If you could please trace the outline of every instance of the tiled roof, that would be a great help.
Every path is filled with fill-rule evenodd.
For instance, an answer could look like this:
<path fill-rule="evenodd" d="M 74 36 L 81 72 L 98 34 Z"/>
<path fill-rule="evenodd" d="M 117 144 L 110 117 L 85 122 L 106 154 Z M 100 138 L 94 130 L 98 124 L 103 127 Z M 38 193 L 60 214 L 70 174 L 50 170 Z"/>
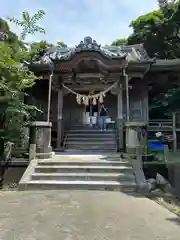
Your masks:
<path fill-rule="evenodd" d="M 143 61 L 150 60 L 150 59 L 147 54 L 147 53 L 142 44 L 125 46 L 102 46 L 98 44 L 97 43 L 97 42 L 90 37 L 85 37 L 83 42 L 82 40 L 77 46 L 76 46 L 72 48 L 68 47 L 61 47 L 61 46 L 49 48 L 47 52 L 44 55 L 37 63 L 43 64 L 44 63 L 49 63 L 54 60 L 68 60 L 77 53 L 85 51 L 95 51 L 100 53 L 106 57 L 107 57 L 111 59 L 126 58 L 129 62 L 132 61 Z"/>

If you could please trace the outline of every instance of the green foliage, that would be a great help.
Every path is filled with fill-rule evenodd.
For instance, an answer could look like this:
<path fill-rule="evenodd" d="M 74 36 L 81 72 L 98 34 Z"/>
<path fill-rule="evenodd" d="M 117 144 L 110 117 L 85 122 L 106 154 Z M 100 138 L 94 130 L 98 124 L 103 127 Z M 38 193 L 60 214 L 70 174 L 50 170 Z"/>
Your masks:
<path fill-rule="evenodd" d="M 13 43 L 18 42 L 18 38 L 16 34 L 10 31 L 9 27 L 6 21 L 0 18 L 0 41 L 5 41 L 11 43 Z"/>
<path fill-rule="evenodd" d="M 26 121 L 31 114 L 28 107 L 23 102 L 24 91 L 28 88 L 32 87 L 34 83 L 35 79 L 37 79 L 33 72 L 29 71 L 28 67 L 23 67 L 22 62 L 22 55 L 24 58 L 27 53 L 22 51 L 20 48 L 15 50 L 10 44 L 6 43 L 0 43 L 0 79 L 1 77 L 0 84 L 0 128 L 5 130 L 6 135 L 10 136 L 10 132 L 9 127 L 13 125 L 14 129 L 13 132 L 20 131 L 23 129 L 24 119 L 25 117 Z M 21 121 L 21 128 L 18 127 Z"/>
<path fill-rule="evenodd" d="M 6 43 L 1 43 L 0 46 L 0 72 L 1 76 L 0 89 L 6 92 L 6 94 L 18 91 L 22 91 L 28 87 L 31 87 L 34 82 L 35 76 L 28 68 L 24 67 L 22 67 L 23 59 L 24 57 L 25 59 L 28 54 L 28 53 L 21 50 L 20 48 L 15 50 L 14 47 Z"/>
<path fill-rule="evenodd" d="M 31 119 L 32 112 L 39 110 L 36 107 L 27 105 L 24 102 L 25 93 L 26 89 L 31 88 L 34 84 L 36 79 L 38 79 L 33 72 L 28 69 L 27 61 L 30 57 L 30 53 L 25 46 L 25 43 L 21 41 L 29 34 L 33 34 L 36 32 L 44 32 L 44 30 L 36 25 L 36 22 L 44 16 L 44 11 L 41 10 L 34 14 L 31 18 L 28 12 L 23 12 L 23 19 L 22 21 L 12 18 L 8 18 L 13 22 L 22 27 L 21 40 L 19 40 L 16 36 L 13 41 L 1 40 L 0 47 L 0 129 L 3 129 L 5 136 L 11 139 L 15 136 L 21 136 L 18 138 L 23 138 L 24 129 L 27 125 Z M 6 22 L 2 20 L 0 25 L 3 32 L 8 34 L 8 37 L 12 35 Z M 47 44 L 41 43 L 40 45 L 44 46 Z M 34 50 L 35 45 L 30 47 Z"/>
<path fill-rule="evenodd" d="M 115 41 L 113 41 L 111 45 L 114 46 L 118 46 L 127 45 L 127 38 L 122 38 L 120 39 L 119 39 Z"/>
<path fill-rule="evenodd" d="M 130 26 L 134 32 L 126 39 L 122 38 L 113 42 L 112 45 L 116 46 L 136 44 L 143 44 L 148 53 L 149 57 L 155 57 L 163 59 L 169 59 L 180 58 L 180 0 L 174 1 L 173 0 L 169 3 L 164 5 L 160 9 L 141 16 L 134 20 L 130 22 Z M 168 114 L 173 111 L 179 111 L 180 101 L 180 88 L 176 86 L 169 86 L 168 91 L 160 94 L 154 98 L 150 106 L 150 114 L 155 115 L 164 115 Z"/>
<path fill-rule="evenodd" d="M 172 2 L 157 10 L 144 15 L 139 17 L 131 22 L 129 26 L 133 29 L 133 33 L 126 39 L 123 38 L 113 42 L 112 45 L 116 46 L 136 44 L 143 44 L 148 53 L 149 57 L 155 57 L 163 59 L 169 59 L 180 58 L 180 1 L 176 1 L 176 3 Z M 176 86 L 170 86 L 167 92 L 159 94 L 158 96 L 154 98 L 150 106 L 150 114 L 156 115 L 160 114 L 161 115 L 168 114 L 173 111 L 179 111 L 180 101 L 180 88 Z"/>
<path fill-rule="evenodd" d="M 64 42 L 60 41 L 59 42 L 58 40 L 57 45 L 63 47 L 67 47 L 67 46 Z"/>
<path fill-rule="evenodd" d="M 5 134 L 6 138 L 16 143 L 16 145 L 21 145 L 24 140 L 28 137 L 25 130 L 29 125 L 33 119 L 32 118 L 33 112 L 36 111 L 41 111 L 32 105 L 26 105 L 24 102 L 24 98 L 25 94 L 23 93 L 19 93 L 12 98 L 11 98 L 6 107 L 5 117 L 4 126 Z"/>
<path fill-rule="evenodd" d="M 45 35 L 45 29 L 37 25 L 37 22 L 42 19 L 45 14 L 46 13 L 42 10 L 40 10 L 31 17 L 29 13 L 27 11 L 23 11 L 22 14 L 22 20 L 19 20 L 13 17 L 11 18 L 9 17 L 8 19 L 9 21 L 14 23 L 18 26 L 22 28 L 21 35 L 21 39 L 24 40 L 28 34 L 34 35 L 34 34 L 38 32 L 39 33 L 44 33 Z"/>
<path fill-rule="evenodd" d="M 54 45 L 49 43 L 46 41 L 41 41 L 39 42 L 35 42 L 30 45 L 29 56 L 30 60 L 40 60 L 38 59 L 44 55 L 44 54 L 48 49 L 49 48 L 54 47 Z M 63 47 L 67 47 L 67 45 L 63 42 L 57 42 L 57 45 Z"/>
<path fill-rule="evenodd" d="M 180 87 L 170 85 L 168 90 L 164 92 L 162 92 L 153 98 L 151 103 L 150 106 L 150 114 L 153 116 L 162 115 L 171 115 L 172 112 L 179 112 L 180 110 Z"/>
<path fill-rule="evenodd" d="M 47 50 L 49 47 L 53 47 L 53 45 L 48 43 L 47 41 L 41 41 L 39 42 L 35 42 L 30 45 L 29 56 L 30 60 L 39 60 L 40 57 L 44 55 L 44 54 Z"/>
<path fill-rule="evenodd" d="M 143 43 L 150 57 L 158 56 L 156 57 L 161 58 L 176 58 L 180 57 L 180 50 L 179 39 L 178 35 L 180 31 L 180 4 L 179 0 L 177 3 L 172 3 L 168 4 L 165 8 L 154 11 L 145 15 L 141 16 L 134 20 L 130 23 L 130 27 L 133 28 L 133 33 L 129 37 L 127 43 L 132 44 Z"/>

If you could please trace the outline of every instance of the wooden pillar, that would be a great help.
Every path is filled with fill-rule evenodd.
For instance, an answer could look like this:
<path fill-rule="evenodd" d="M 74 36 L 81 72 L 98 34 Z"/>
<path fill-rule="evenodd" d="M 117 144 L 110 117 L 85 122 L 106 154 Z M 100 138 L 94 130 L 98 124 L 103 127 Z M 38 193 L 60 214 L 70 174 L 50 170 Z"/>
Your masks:
<path fill-rule="evenodd" d="M 47 118 L 47 122 L 51 121 L 50 120 L 50 116 L 51 104 L 51 98 L 52 86 L 53 72 L 50 74 L 49 80 L 49 84 L 48 95 L 48 105 Z"/>
<path fill-rule="evenodd" d="M 57 149 L 61 149 L 61 145 L 63 134 L 63 130 L 62 126 L 63 122 L 62 114 L 63 110 L 63 92 L 62 87 L 58 90 L 57 105 Z"/>
<path fill-rule="evenodd" d="M 129 105 L 129 82 L 128 84 L 129 79 L 127 74 L 125 72 L 125 82 L 126 96 L 126 119 L 128 123 L 129 121 L 130 116 Z"/>
<path fill-rule="evenodd" d="M 123 125 L 123 87 L 121 83 L 119 82 L 118 86 L 117 103 L 117 144 L 118 142 L 117 150 L 119 151 L 123 149 L 124 147 L 124 142 Z"/>
<path fill-rule="evenodd" d="M 173 139 L 173 151 L 175 152 L 177 149 L 177 143 L 176 128 L 176 113 L 173 113 L 172 118 L 172 125 Z"/>

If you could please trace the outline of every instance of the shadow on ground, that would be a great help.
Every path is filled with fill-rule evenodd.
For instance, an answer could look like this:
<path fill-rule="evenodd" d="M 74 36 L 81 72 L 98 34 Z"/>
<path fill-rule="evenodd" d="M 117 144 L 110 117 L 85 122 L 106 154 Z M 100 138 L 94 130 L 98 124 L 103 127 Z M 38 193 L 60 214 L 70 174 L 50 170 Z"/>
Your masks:
<path fill-rule="evenodd" d="M 175 217 L 173 218 L 167 218 L 166 220 L 170 221 L 171 222 L 176 223 L 179 227 L 180 225 L 180 217 Z"/>

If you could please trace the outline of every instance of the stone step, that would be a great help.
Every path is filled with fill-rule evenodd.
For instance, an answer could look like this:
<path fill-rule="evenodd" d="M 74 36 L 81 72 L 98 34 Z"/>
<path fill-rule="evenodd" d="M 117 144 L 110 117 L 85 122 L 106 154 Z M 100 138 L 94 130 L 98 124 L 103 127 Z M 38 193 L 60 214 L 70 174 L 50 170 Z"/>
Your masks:
<path fill-rule="evenodd" d="M 65 146 L 65 147 L 64 151 L 67 152 L 75 152 L 73 153 L 77 152 L 76 153 L 84 151 L 84 152 L 88 152 L 99 153 L 99 152 L 104 153 L 109 152 L 113 153 L 117 152 L 117 149 L 115 147 L 103 149 L 102 147 L 95 147 L 97 148 L 93 147 L 95 148 L 85 147 L 69 146 Z"/>
<path fill-rule="evenodd" d="M 88 148 L 84 149 L 86 148 L 83 149 L 69 148 L 66 147 L 64 150 L 64 152 L 69 153 L 77 153 L 75 154 L 80 153 L 82 153 L 82 151 L 85 153 L 98 153 L 96 154 L 102 153 L 100 154 L 107 153 L 111 153 L 113 154 L 117 152 L 117 149 L 116 148 L 110 149 L 101 149 L 103 148 L 97 149 L 93 149 L 93 152 L 92 149 Z"/>
<path fill-rule="evenodd" d="M 83 125 L 75 125 L 70 127 L 72 128 L 70 129 L 82 129 L 91 130 L 94 129 L 99 130 L 101 129 L 97 126 Z M 114 129 L 112 127 L 108 129 Z"/>
<path fill-rule="evenodd" d="M 43 160 L 38 161 L 38 166 L 65 166 L 63 165 L 68 166 L 111 166 L 131 166 L 131 164 L 129 162 L 125 161 L 124 162 L 119 160 L 120 161 L 112 161 L 100 160 L 102 161 L 94 160 L 95 161 L 85 160 L 80 161 L 74 160 L 66 160 L 68 161 L 62 160 L 58 160 L 59 159 L 59 155 L 58 157 L 57 155 L 57 160 Z M 54 157 L 55 159 L 56 157 L 56 156 Z"/>
<path fill-rule="evenodd" d="M 67 148 L 75 149 L 88 150 L 95 150 L 95 149 L 100 150 L 107 149 L 105 150 L 109 149 L 108 150 L 116 149 L 116 144 L 91 144 L 93 143 L 89 144 L 79 143 L 80 144 L 75 143 L 77 144 L 73 144 L 66 142 L 65 144 Z"/>
<path fill-rule="evenodd" d="M 66 145 L 73 146 L 85 146 L 87 145 L 91 147 L 92 145 L 92 147 L 95 146 L 106 147 L 111 146 L 116 147 L 116 143 L 113 141 L 106 142 L 102 141 L 97 141 L 99 142 L 95 141 L 96 142 L 88 141 L 83 141 L 85 142 L 79 141 L 71 141 L 67 140 L 66 143 Z"/>
<path fill-rule="evenodd" d="M 25 183 L 21 183 L 19 186 L 19 190 L 52 190 L 56 189 L 63 190 L 67 190 L 71 189 L 76 190 L 98 190 L 117 191 L 128 192 L 132 192 L 136 191 L 137 186 L 135 182 L 132 181 L 126 182 L 121 183 L 116 181 L 58 181 L 38 180 L 32 180 Z"/>
<path fill-rule="evenodd" d="M 134 175 L 127 173 L 128 174 L 120 173 L 33 173 L 32 176 L 32 180 L 46 180 L 59 181 L 63 180 L 68 181 L 117 181 L 121 182 L 126 181 L 134 181 Z"/>
<path fill-rule="evenodd" d="M 104 130 L 102 131 L 101 129 L 93 128 L 89 129 L 79 128 L 76 128 L 72 129 L 67 130 L 72 133 L 78 132 L 82 132 L 83 134 L 83 132 L 96 133 L 114 133 L 115 131 L 115 129 L 107 129 L 105 132 Z"/>
<path fill-rule="evenodd" d="M 96 134 L 94 133 L 101 134 L 108 134 L 111 133 L 109 134 L 115 133 L 115 130 L 109 129 L 106 131 L 102 131 L 99 129 L 71 129 L 67 132 L 72 133 L 85 133 L 94 134 L 92 133 Z"/>
<path fill-rule="evenodd" d="M 51 165 L 47 166 L 41 165 L 37 165 L 35 168 L 35 172 L 38 173 L 125 173 L 123 172 L 128 173 L 126 172 L 132 173 L 132 167 L 128 166 L 110 166 L 86 165 L 85 166 L 81 165 L 65 165 L 61 166 L 57 165 Z"/>
<path fill-rule="evenodd" d="M 104 133 L 91 133 L 83 132 L 85 133 L 79 132 L 80 133 L 76 132 L 78 133 L 67 133 L 67 138 L 97 138 L 101 139 L 106 138 L 114 138 L 117 136 L 113 133 L 106 133 L 108 132 Z"/>
<path fill-rule="evenodd" d="M 115 138 L 114 136 L 112 137 L 102 137 L 104 138 L 100 137 L 100 138 L 92 136 L 93 137 L 90 137 L 86 136 L 82 137 L 74 136 L 76 137 L 72 136 L 74 137 L 67 137 L 67 139 L 65 140 L 70 141 L 75 141 L 80 142 L 78 141 L 85 142 L 95 142 L 95 141 L 99 143 L 99 142 L 101 143 L 102 141 L 107 143 L 108 142 L 110 141 L 111 143 L 112 141 L 115 142 Z"/>
<path fill-rule="evenodd" d="M 109 131 L 103 132 L 105 131 L 100 132 L 102 131 L 83 131 L 77 130 L 79 131 L 75 130 L 77 131 L 70 131 L 66 133 L 69 137 L 69 135 L 71 136 L 82 135 L 82 136 L 86 135 L 91 136 L 113 136 L 115 135 L 115 131 Z"/>

